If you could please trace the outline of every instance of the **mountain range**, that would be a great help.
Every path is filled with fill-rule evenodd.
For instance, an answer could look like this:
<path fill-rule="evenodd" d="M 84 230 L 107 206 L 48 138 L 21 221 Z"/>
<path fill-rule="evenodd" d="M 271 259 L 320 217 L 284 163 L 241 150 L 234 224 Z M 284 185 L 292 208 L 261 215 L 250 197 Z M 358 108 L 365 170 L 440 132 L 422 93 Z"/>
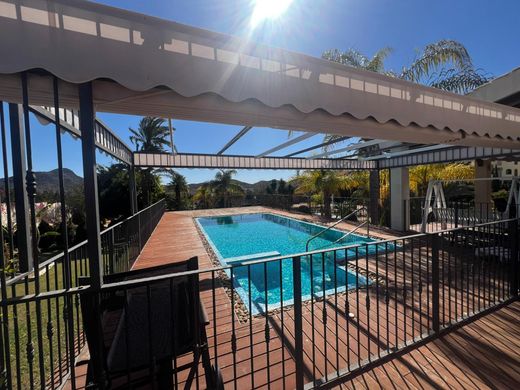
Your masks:
<path fill-rule="evenodd" d="M 47 172 L 41 171 L 34 172 L 36 181 L 36 188 L 37 194 L 48 193 L 59 193 L 59 185 L 58 168 Z M 71 169 L 64 168 L 63 171 L 64 185 L 66 193 L 82 187 L 83 183 L 83 178 L 77 175 Z M 12 175 L 9 179 L 9 185 L 12 190 L 14 185 Z M 0 180 L 0 190 L 4 190 L 5 186 L 4 180 Z"/>

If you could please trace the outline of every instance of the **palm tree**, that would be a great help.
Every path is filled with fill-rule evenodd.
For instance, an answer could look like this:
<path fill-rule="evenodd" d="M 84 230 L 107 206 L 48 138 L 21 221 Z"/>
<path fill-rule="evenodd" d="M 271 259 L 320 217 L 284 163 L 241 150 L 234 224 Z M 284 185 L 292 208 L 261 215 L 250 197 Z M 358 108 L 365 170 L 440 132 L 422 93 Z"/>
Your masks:
<path fill-rule="evenodd" d="M 421 165 L 410 168 L 410 189 L 418 196 L 425 196 L 428 186 L 430 180 L 461 180 L 474 178 L 474 167 L 466 163 L 452 163 L 450 164 L 439 164 Z M 457 188 L 458 184 L 454 183 L 452 190 Z"/>
<path fill-rule="evenodd" d="M 213 198 L 213 194 L 210 186 L 209 183 L 204 183 L 198 188 L 193 196 L 193 202 L 198 204 L 204 209 L 210 208 L 212 204 Z"/>
<path fill-rule="evenodd" d="M 396 75 L 392 72 L 385 70 L 384 65 L 385 60 L 394 50 L 388 46 L 377 51 L 375 55 L 371 58 L 368 57 L 355 49 L 350 48 L 343 52 L 337 49 L 326 50 L 322 55 L 322 58 L 345 65 L 378 73 L 387 74 L 394 76 Z"/>
<path fill-rule="evenodd" d="M 136 150 L 147 152 L 163 152 L 166 145 L 169 145 L 168 136 L 169 138 L 169 129 L 165 124 L 165 119 L 154 117 L 143 117 L 139 123 L 138 129 L 136 130 L 129 128 L 132 135 L 130 137 L 131 142 L 136 145 Z M 151 202 L 151 187 L 153 183 L 153 172 L 151 168 L 147 168 L 143 172 L 142 188 L 144 201 L 148 206 Z"/>
<path fill-rule="evenodd" d="M 305 171 L 298 176 L 292 179 L 292 181 L 296 186 L 296 193 L 305 194 L 314 194 L 319 193 L 322 197 L 324 216 L 330 219 L 331 217 L 331 205 L 332 195 L 336 193 L 347 185 L 347 180 L 344 174 L 328 170 L 314 170 L 312 171 Z"/>
<path fill-rule="evenodd" d="M 215 178 L 210 182 L 210 186 L 215 195 L 218 204 L 224 207 L 227 207 L 229 203 L 228 201 L 230 196 L 235 195 L 240 195 L 244 194 L 244 189 L 239 185 L 232 180 L 233 175 L 237 174 L 236 170 L 220 170 L 215 176 Z"/>
<path fill-rule="evenodd" d="M 165 121 L 163 118 L 151 117 L 143 117 L 140 122 L 137 130 L 130 128 L 129 129 L 132 134 L 130 137 L 131 142 L 136 145 L 136 149 L 145 152 L 163 152 L 166 145 L 169 145 L 168 136 L 169 138 L 169 128 L 165 125 Z"/>
<path fill-rule="evenodd" d="M 175 207 L 179 210 L 183 208 L 183 201 L 186 197 L 189 192 L 188 184 L 185 177 L 181 174 L 173 170 L 170 170 L 169 175 L 171 180 L 169 186 L 173 191 L 175 195 Z"/>
<path fill-rule="evenodd" d="M 387 47 L 380 50 L 371 58 L 352 48 L 342 51 L 335 49 L 327 50 L 322 54 L 322 58 L 348 66 L 384 74 L 417 83 L 456 93 L 464 94 L 489 81 L 491 79 L 479 69 L 474 68 L 471 58 L 466 48 L 459 42 L 452 40 L 442 40 L 427 45 L 423 50 L 409 66 L 403 66 L 400 72 L 396 72 L 386 69 L 384 63 L 387 57 L 392 53 L 392 49 Z M 323 142 L 332 141 L 338 139 L 339 135 L 326 135 Z"/>

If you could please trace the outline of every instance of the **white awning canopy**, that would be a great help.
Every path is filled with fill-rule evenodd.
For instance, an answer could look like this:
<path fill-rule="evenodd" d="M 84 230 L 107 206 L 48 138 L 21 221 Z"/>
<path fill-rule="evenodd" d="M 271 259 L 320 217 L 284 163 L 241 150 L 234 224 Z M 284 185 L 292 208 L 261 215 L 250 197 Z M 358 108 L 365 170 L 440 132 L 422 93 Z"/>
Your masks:
<path fill-rule="evenodd" d="M 17 103 L 21 100 L 20 82 L 16 73 L 27 70 L 42 69 L 61 78 L 60 98 L 64 106 L 77 107 L 77 89 L 72 84 L 93 81 L 94 97 L 97 111 L 150 115 L 229 124 L 270 127 L 412 142 L 454 144 L 473 146 L 512 147 L 520 146 L 520 109 L 445 92 L 382 75 L 355 69 L 304 55 L 257 44 L 241 39 L 102 5 L 76 0 L 0 0 L 0 99 Z M 31 74 L 29 78 L 30 104 L 49 105 L 52 98 L 51 80 L 47 74 Z"/>

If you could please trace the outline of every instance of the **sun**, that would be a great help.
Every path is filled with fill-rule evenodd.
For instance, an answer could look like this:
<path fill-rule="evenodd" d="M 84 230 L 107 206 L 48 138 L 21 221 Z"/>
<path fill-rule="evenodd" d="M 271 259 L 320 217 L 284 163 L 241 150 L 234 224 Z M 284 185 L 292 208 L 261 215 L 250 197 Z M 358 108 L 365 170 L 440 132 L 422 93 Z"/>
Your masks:
<path fill-rule="evenodd" d="M 293 1 L 294 0 L 254 0 L 255 6 L 252 14 L 250 23 L 252 28 L 256 27 L 261 23 L 266 20 L 272 20 L 276 19 L 282 15 L 286 11 Z"/>

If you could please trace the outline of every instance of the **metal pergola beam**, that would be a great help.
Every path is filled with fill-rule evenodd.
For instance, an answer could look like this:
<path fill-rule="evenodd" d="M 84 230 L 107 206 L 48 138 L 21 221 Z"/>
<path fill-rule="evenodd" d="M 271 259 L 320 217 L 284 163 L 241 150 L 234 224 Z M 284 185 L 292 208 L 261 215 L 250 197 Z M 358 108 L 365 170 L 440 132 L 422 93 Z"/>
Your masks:
<path fill-rule="evenodd" d="M 322 153 L 317 155 L 307 157 L 307 158 L 312 159 L 326 157 L 337 154 L 350 151 L 361 149 L 361 148 L 375 145 L 383 143 L 389 141 L 379 139 L 376 139 L 372 140 L 359 143 L 354 144 L 343 148 L 325 152 Z M 396 144 L 400 144 L 400 142 L 396 142 Z"/>
<path fill-rule="evenodd" d="M 219 168 L 226 169 L 270 169 L 277 170 L 281 169 L 296 170 L 328 169 L 337 170 L 355 170 L 374 169 L 378 164 L 374 161 L 365 161 L 353 159 L 316 159 L 273 157 L 240 156 L 226 155 L 202 154 L 193 154 L 181 153 L 173 155 L 166 153 L 148 153 L 136 152 L 134 155 L 134 162 L 136 167 L 175 168 L 206 168 L 215 169 Z"/>
<path fill-rule="evenodd" d="M 336 139 L 316 145 L 300 150 L 296 152 L 291 153 L 283 157 L 291 157 L 310 151 L 317 149 L 337 143 L 345 141 L 351 138 L 353 138 L 349 136 L 344 136 L 346 137 L 340 137 Z"/>
<path fill-rule="evenodd" d="M 217 156 L 222 154 L 242 137 L 250 130 L 252 129 L 252 126 L 245 126 L 222 148 L 217 152 Z"/>
<path fill-rule="evenodd" d="M 118 160 L 130 165 L 132 164 L 132 151 L 105 123 L 98 118 L 95 118 L 95 139 L 96 147 Z M 81 138 L 81 132 L 79 128 L 79 118 L 76 122 L 76 118 L 75 113 L 65 109 L 60 112 L 60 127 L 71 134 L 75 137 Z M 46 122 L 55 124 L 55 114 L 49 109 L 45 107 L 35 106 L 30 106 L 29 110 L 40 119 Z"/>
<path fill-rule="evenodd" d="M 444 144 L 435 145 L 418 148 L 405 150 L 401 150 L 393 152 L 388 152 L 381 154 L 364 158 L 364 160 L 379 160 L 387 158 L 396 157 L 404 155 L 421 153 L 423 152 L 427 152 L 435 150 L 451 148 L 453 146 Z"/>
<path fill-rule="evenodd" d="M 401 167 L 460 161 L 470 161 L 476 159 L 493 159 L 507 157 L 511 157 L 520 155 L 520 150 L 496 148 L 468 147 L 453 147 L 451 148 L 419 152 L 377 160 L 372 160 L 373 162 L 377 161 L 381 169 L 396 168 Z"/>
<path fill-rule="evenodd" d="M 281 144 L 264 152 L 257 155 L 256 157 L 263 157 L 285 148 L 302 141 L 316 135 L 318 133 L 313 133 L 309 132 L 301 135 L 295 138 Z"/>

